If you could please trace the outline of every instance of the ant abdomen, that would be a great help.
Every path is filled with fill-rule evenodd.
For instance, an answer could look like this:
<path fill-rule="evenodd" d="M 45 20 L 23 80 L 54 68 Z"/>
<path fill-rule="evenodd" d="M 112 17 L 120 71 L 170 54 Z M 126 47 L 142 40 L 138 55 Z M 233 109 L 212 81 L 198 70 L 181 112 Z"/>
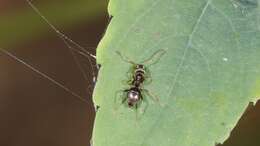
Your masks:
<path fill-rule="evenodd" d="M 127 92 L 127 102 L 129 107 L 132 107 L 139 102 L 140 99 L 142 99 L 142 97 L 141 93 L 138 88 L 132 87 L 134 88 L 129 89 Z"/>

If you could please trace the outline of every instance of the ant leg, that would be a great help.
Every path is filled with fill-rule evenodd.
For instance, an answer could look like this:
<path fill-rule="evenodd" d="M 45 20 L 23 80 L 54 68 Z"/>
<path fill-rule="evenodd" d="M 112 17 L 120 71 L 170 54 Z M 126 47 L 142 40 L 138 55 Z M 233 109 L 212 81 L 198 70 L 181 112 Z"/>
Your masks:
<path fill-rule="evenodd" d="M 152 79 L 153 78 L 150 77 L 146 78 L 146 80 L 145 84 L 147 85 L 152 83 Z"/>
<path fill-rule="evenodd" d="M 126 95 L 123 97 L 122 104 L 125 103 L 128 97 Z M 126 93 L 130 90 L 128 89 L 122 91 L 125 93 Z"/>
<path fill-rule="evenodd" d="M 134 117 L 136 117 L 136 121 L 141 119 L 139 118 L 141 117 L 138 117 L 139 114 L 143 114 L 145 112 L 141 111 L 140 113 L 141 107 L 140 109 L 142 102 L 137 102 L 139 103 L 136 103 L 134 107 L 135 109 L 136 116 Z M 142 99 L 143 99 L 142 95 L 141 98 Z"/>
<path fill-rule="evenodd" d="M 146 89 L 142 89 L 145 93 L 155 101 L 158 102 L 162 107 L 162 103 L 161 105 L 160 101 L 159 97 L 158 97 L 153 94 L 148 90 Z"/>
<path fill-rule="evenodd" d="M 141 98 L 143 102 L 144 103 L 145 103 L 144 109 L 143 107 L 141 112 L 143 113 L 141 114 L 144 114 L 149 105 L 149 103 L 147 99 L 145 97 L 141 96 Z"/>
<path fill-rule="evenodd" d="M 138 119 L 138 104 L 135 104 L 135 116 L 137 122 Z"/>
<path fill-rule="evenodd" d="M 114 105 L 115 109 L 117 109 L 118 99 L 118 98 L 122 99 L 122 102 L 121 100 L 120 105 L 124 103 L 127 99 L 127 96 L 125 96 L 125 92 L 128 92 L 130 90 L 120 90 L 116 92 L 116 95 L 114 99 Z"/>
<path fill-rule="evenodd" d="M 129 86 L 132 82 L 133 74 L 133 69 L 131 68 L 127 71 L 126 75 L 127 74 L 128 79 L 126 79 L 122 80 L 123 85 L 124 84 L 128 84 Z"/>
<path fill-rule="evenodd" d="M 126 82 L 129 84 L 133 83 L 132 82 L 132 80 L 134 72 L 133 73 L 134 68 L 132 66 L 127 72 L 127 76 L 129 80 Z"/>
<path fill-rule="evenodd" d="M 129 78 L 127 79 L 122 80 L 123 85 L 124 84 L 131 85 L 132 81 L 131 77 L 133 77 L 129 75 Z"/>
<path fill-rule="evenodd" d="M 148 70 L 146 70 L 146 73 L 145 80 L 144 84 L 148 85 L 148 84 L 152 83 L 152 81 L 151 72 Z"/>
<path fill-rule="evenodd" d="M 132 81 L 133 80 L 125 79 L 121 81 L 123 85 L 124 84 L 131 85 Z"/>

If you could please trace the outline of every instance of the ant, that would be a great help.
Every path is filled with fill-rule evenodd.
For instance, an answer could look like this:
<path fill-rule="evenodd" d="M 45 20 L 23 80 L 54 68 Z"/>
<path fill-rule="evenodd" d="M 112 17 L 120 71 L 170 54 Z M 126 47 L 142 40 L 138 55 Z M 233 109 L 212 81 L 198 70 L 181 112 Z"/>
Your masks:
<path fill-rule="evenodd" d="M 123 60 L 128 63 L 132 64 L 131 71 L 132 72 L 129 72 L 131 76 L 130 81 L 129 79 L 128 84 L 130 86 L 128 89 L 122 90 L 124 94 L 122 101 L 122 104 L 126 104 L 129 108 L 133 108 L 133 107 L 137 110 L 142 101 L 148 102 L 147 101 L 142 94 L 146 93 L 149 96 L 153 98 L 153 100 L 155 100 L 159 102 L 159 98 L 150 93 L 148 90 L 143 88 L 144 82 L 148 80 L 149 81 L 151 82 L 151 75 L 148 69 L 148 67 L 158 62 L 161 56 L 165 54 L 167 50 L 161 49 L 157 51 L 152 55 L 152 56 L 145 60 L 140 63 L 136 63 L 132 61 L 127 57 L 122 55 L 119 51 L 116 51 L 116 52 L 121 58 Z"/>

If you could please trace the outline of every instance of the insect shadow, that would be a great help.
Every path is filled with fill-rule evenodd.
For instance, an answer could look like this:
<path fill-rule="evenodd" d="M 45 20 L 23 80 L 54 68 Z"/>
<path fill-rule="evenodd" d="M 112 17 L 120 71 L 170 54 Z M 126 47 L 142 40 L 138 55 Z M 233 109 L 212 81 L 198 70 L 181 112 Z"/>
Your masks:
<path fill-rule="evenodd" d="M 128 78 L 127 83 L 129 86 L 127 89 L 119 90 L 116 95 L 115 100 L 114 102 L 117 103 L 117 99 L 120 97 L 122 101 L 121 100 L 121 104 L 124 104 L 125 106 L 136 110 L 136 114 L 138 111 L 138 109 L 144 101 L 145 105 L 143 109 L 143 114 L 147 108 L 149 104 L 147 98 L 146 99 L 147 96 L 151 98 L 155 101 L 159 103 L 159 97 L 158 97 L 153 94 L 147 89 L 144 88 L 144 85 L 152 83 L 151 72 L 149 71 L 149 67 L 157 63 L 160 59 L 166 52 L 166 50 L 164 49 L 159 49 L 148 58 L 140 63 L 136 63 L 128 58 L 128 57 L 124 56 L 118 51 L 115 52 L 121 57 L 121 59 L 124 61 L 131 64 L 130 70 L 128 72 Z M 122 94 L 117 94 L 120 93 Z"/>

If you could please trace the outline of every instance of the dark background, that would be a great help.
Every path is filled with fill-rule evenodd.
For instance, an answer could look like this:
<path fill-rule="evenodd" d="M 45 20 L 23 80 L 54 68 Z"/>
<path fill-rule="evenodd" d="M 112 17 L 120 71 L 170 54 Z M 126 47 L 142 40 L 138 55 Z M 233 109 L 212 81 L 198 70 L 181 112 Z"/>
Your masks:
<path fill-rule="evenodd" d="M 94 119 L 95 112 L 91 100 L 91 89 L 93 89 L 92 77 L 90 69 L 90 64 L 87 59 L 80 56 L 77 56 L 87 73 L 88 79 L 84 79 L 69 50 L 66 46 L 49 27 L 28 5 L 26 1 L 16 0 L 0 0 L 0 46 L 6 49 L 49 76 L 53 78 L 80 95 L 88 101 L 88 103 L 81 102 L 70 94 L 22 65 L 3 54 L 0 54 L 0 146 L 88 146 L 90 141 Z M 106 9 L 108 0 L 78 0 L 74 1 L 70 0 L 37 0 L 32 1 L 50 21 L 68 36 L 86 48 L 90 52 L 95 53 L 95 49 L 99 41 L 102 37 L 109 22 L 109 18 Z M 251 104 L 232 133 L 230 137 L 223 146 L 260 146 L 260 102 L 254 108 Z M 49 13 L 48 7 L 56 6 L 55 13 Z M 80 9 L 84 9 L 81 15 L 72 13 Z M 94 7 L 97 11 L 87 11 Z M 103 3 L 97 6 L 96 3 Z"/>

